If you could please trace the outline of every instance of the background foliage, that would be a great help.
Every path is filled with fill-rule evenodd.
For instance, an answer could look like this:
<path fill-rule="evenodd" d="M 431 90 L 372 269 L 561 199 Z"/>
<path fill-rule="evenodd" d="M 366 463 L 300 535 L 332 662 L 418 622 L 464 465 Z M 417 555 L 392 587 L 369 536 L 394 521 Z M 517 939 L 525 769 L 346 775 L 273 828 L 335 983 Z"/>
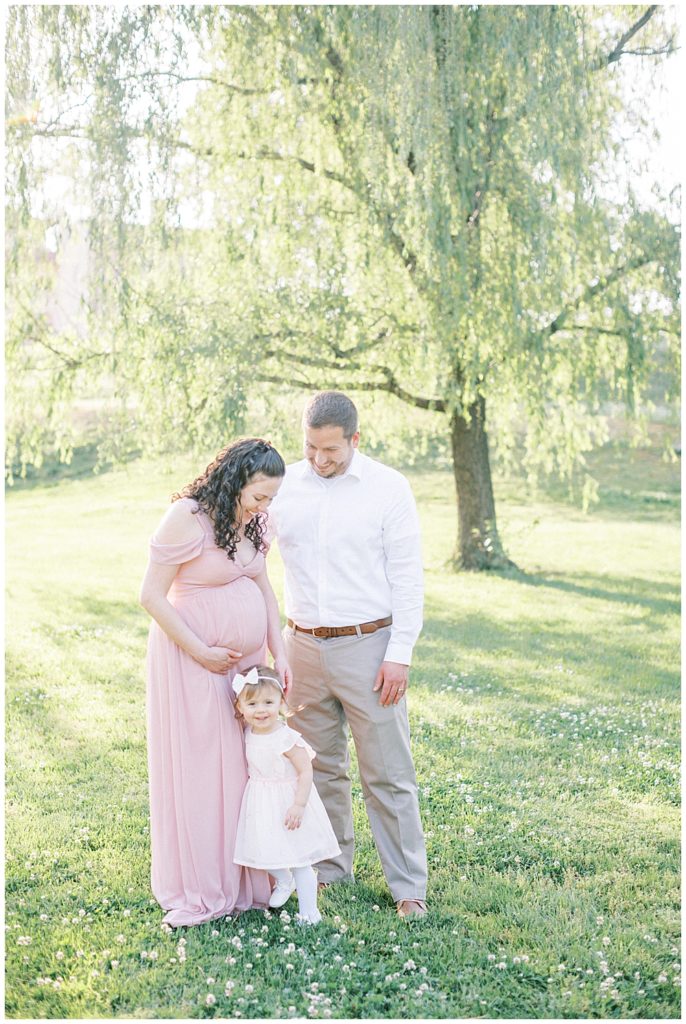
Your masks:
<path fill-rule="evenodd" d="M 22 471 L 52 448 L 67 458 L 88 424 L 104 460 L 140 451 L 207 450 L 242 428 L 259 394 L 278 409 L 273 430 L 280 432 L 283 401 L 297 387 L 342 386 L 363 394 L 371 390 L 425 410 L 402 435 L 407 456 L 449 451 L 451 422 L 481 403 L 498 456 L 533 474 L 573 475 L 582 454 L 604 435 L 599 403 L 614 400 L 638 407 L 656 358 L 663 366 L 667 402 L 677 389 L 679 244 L 672 196 L 646 207 L 617 184 L 616 112 L 623 106 L 619 62 L 660 59 L 676 46 L 668 8 L 543 6 L 494 7 L 136 7 L 121 9 L 77 6 L 11 8 L 7 27 L 9 316 L 8 355 L 13 382 L 8 409 L 9 471 Z M 48 303 L 74 245 L 86 263 L 71 316 L 57 328 Z M 410 415 L 399 407 L 388 426 Z"/>

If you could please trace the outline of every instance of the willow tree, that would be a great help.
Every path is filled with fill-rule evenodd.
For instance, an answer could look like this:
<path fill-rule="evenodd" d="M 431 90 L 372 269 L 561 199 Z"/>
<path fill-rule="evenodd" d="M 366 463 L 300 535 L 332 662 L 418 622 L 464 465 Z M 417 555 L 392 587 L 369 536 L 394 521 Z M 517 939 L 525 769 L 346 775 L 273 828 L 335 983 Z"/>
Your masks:
<path fill-rule="evenodd" d="M 526 462 L 569 473 L 587 441 L 590 418 L 604 389 L 630 400 L 640 391 L 652 347 L 675 334 L 677 241 L 665 218 L 614 201 L 597 186 L 608 168 L 612 118 L 620 98 L 612 69 L 628 50 L 654 54 L 670 48 L 654 8 L 494 7 L 301 7 L 170 9 L 184 12 L 184 28 L 202 42 L 206 69 L 197 75 L 158 63 L 141 68 L 137 48 L 120 47 L 116 67 L 98 64 L 98 87 L 121 104 L 129 82 L 144 83 L 149 97 L 188 77 L 203 81 L 186 119 L 150 118 L 143 124 L 120 118 L 116 134 L 91 119 L 57 126 L 121 165 L 122 133 L 128 145 L 147 136 L 177 186 L 204 196 L 210 212 L 201 231 L 171 233 L 164 214 L 165 247 L 137 245 L 118 258 L 116 284 L 125 313 L 111 333 L 128 356 L 128 385 L 171 433 L 232 414 L 220 395 L 240 396 L 255 379 L 282 386 L 386 392 L 403 402 L 444 416 L 453 456 L 458 510 L 457 562 L 468 569 L 507 564 L 498 536 L 486 425 L 496 422 L 500 445 L 520 445 Z"/>

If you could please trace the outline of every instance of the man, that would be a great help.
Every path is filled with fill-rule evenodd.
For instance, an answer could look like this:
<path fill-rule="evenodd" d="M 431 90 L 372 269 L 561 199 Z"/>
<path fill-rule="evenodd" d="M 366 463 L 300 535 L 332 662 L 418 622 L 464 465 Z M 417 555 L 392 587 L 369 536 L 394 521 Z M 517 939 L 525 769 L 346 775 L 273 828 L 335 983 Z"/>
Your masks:
<path fill-rule="evenodd" d="M 299 710 L 291 721 L 315 749 L 314 779 L 338 839 L 341 855 L 318 865 L 320 885 L 353 879 L 354 844 L 347 736 L 349 726 L 355 743 L 366 810 L 387 881 L 401 917 L 422 917 L 426 912 L 426 852 L 419 812 L 415 771 L 411 757 L 406 699 L 412 651 L 422 626 L 423 583 L 419 523 L 410 485 L 400 473 L 360 453 L 357 410 L 351 400 L 340 392 L 324 391 L 311 398 L 304 412 L 305 458 L 289 467 L 270 514 L 285 567 L 287 625 L 284 632 L 287 656 L 294 676 L 288 702 Z"/>

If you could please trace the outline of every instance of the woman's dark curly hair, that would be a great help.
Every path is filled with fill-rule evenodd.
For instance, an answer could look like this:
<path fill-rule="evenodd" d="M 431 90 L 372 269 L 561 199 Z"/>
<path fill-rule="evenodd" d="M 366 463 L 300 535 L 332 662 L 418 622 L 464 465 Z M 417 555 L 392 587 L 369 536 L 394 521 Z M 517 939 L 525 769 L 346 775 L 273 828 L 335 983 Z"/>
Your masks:
<path fill-rule="evenodd" d="M 225 549 L 229 558 L 234 560 L 239 540 L 237 515 L 240 492 L 253 477 L 259 474 L 274 478 L 283 477 L 285 473 L 285 464 L 281 456 L 269 442 L 258 438 L 246 438 L 235 441 L 222 450 L 199 477 L 172 497 L 173 501 L 186 497 L 194 499 L 198 505 L 213 521 L 215 541 L 218 547 Z M 266 527 L 265 517 L 256 514 L 247 524 L 244 531 L 246 537 L 252 541 L 256 551 L 264 549 L 263 538 Z"/>

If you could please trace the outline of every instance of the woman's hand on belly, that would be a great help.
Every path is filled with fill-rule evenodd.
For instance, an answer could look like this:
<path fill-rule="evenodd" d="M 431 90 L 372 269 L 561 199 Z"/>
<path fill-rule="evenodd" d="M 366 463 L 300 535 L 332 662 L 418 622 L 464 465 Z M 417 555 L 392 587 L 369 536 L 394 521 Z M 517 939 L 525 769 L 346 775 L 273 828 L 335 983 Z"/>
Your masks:
<path fill-rule="evenodd" d="M 213 646 L 206 646 L 202 655 L 195 656 L 195 660 L 211 673 L 226 675 L 233 666 L 239 662 L 243 655 L 243 653 L 232 648 L 227 645 L 218 644 Z"/>

